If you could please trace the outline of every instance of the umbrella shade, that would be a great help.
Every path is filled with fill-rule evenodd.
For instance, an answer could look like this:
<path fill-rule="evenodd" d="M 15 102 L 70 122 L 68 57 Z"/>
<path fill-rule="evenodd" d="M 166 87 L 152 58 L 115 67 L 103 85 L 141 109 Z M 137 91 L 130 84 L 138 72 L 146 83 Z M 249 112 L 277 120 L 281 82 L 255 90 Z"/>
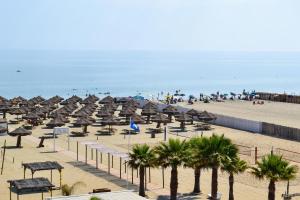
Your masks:
<path fill-rule="evenodd" d="M 192 117 L 189 115 L 182 112 L 181 114 L 180 112 L 180 114 L 176 116 L 176 121 L 183 122 L 191 122 L 192 121 Z"/>
<path fill-rule="evenodd" d="M 31 131 L 24 129 L 26 128 L 20 127 L 18 128 L 13 131 L 8 133 L 8 135 L 15 137 L 16 136 L 24 136 L 31 135 L 32 133 Z"/>
<path fill-rule="evenodd" d="M 198 116 L 198 119 L 201 121 L 211 121 L 216 119 L 216 116 L 212 114 L 207 112 L 208 111 L 203 111 L 205 112 L 201 112 Z"/>
<path fill-rule="evenodd" d="M 108 96 L 99 101 L 100 104 L 106 104 L 113 103 L 114 102 L 114 98 L 110 96 Z"/>
<path fill-rule="evenodd" d="M 112 112 L 110 112 L 107 110 L 100 110 L 96 115 L 96 116 L 101 118 L 106 117 L 108 117 L 112 115 Z"/>
<path fill-rule="evenodd" d="M 56 119 L 52 119 L 48 124 L 47 122 L 47 126 L 63 126 L 65 124 L 64 121 L 63 121 L 59 118 L 54 118 Z"/>
<path fill-rule="evenodd" d="M 167 107 L 163 109 L 163 113 L 168 114 L 172 114 L 173 115 L 178 114 L 178 112 L 177 108 L 173 107 L 175 106 L 168 105 Z"/>
<path fill-rule="evenodd" d="M 145 116 L 152 115 L 156 115 L 157 113 L 158 112 L 154 109 L 149 107 L 150 108 L 143 108 L 141 114 L 142 115 L 147 115 Z"/>
<path fill-rule="evenodd" d="M 197 116 L 201 113 L 199 111 L 192 109 L 191 109 L 185 113 L 191 116 Z"/>
<path fill-rule="evenodd" d="M 133 123 L 140 124 L 145 123 L 145 120 L 140 116 L 141 115 L 135 114 L 131 116 L 131 120 L 135 122 Z"/>
<path fill-rule="evenodd" d="M 157 104 L 156 104 L 152 102 L 150 102 L 146 103 L 143 107 L 143 109 L 151 108 L 157 110 L 158 107 Z"/>
<path fill-rule="evenodd" d="M 153 116 L 152 120 L 153 122 L 164 123 L 168 123 L 169 122 L 169 118 L 163 114 L 159 113 L 157 115 Z"/>
<path fill-rule="evenodd" d="M 126 108 L 128 109 L 122 110 L 120 111 L 119 116 L 125 116 L 123 117 L 132 116 L 135 112 L 135 110 L 131 108 Z"/>
<path fill-rule="evenodd" d="M 15 115 L 21 115 L 26 114 L 26 111 L 24 109 L 20 108 L 17 108 L 12 110 L 11 109 L 10 114 Z"/>
<path fill-rule="evenodd" d="M 78 118 L 76 122 L 73 124 L 78 125 L 80 125 L 85 126 L 93 124 L 92 123 L 89 119 L 85 118 Z"/>
<path fill-rule="evenodd" d="M 36 113 L 32 113 L 32 112 L 28 114 L 24 117 L 22 117 L 26 119 L 30 119 L 34 120 L 39 118 L 39 117 Z"/>
<path fill-rule="evenodd" d="M 108 116 L 110 117 L 107 117 L 102 120 L 101 119 L 102 124 L 107 125 L 115 125 L 119 123 L 119 120 L 113 116 Z"/>

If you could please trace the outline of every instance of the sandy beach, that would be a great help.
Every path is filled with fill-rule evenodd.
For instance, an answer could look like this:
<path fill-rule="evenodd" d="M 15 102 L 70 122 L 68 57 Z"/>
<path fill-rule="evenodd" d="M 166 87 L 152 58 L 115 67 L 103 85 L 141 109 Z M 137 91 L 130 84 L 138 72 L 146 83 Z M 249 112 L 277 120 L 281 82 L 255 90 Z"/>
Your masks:
<path fill-rule="evenodd" d="M 7 180 L 23 178 L 23 171 L 21 163 L 41 161 L 58 161 L 64 168 L 63 173 L 62 183 L 71 184 L 78 181 L 84 182 L 86 186 L 78 189 L 75 194 L 89 193 L 96 188 L 109 188 L 113 191 L 123 190 L 127 188 L 127 175 L 122 166 L 122 179 L 119 178 L 119 158 L 114 158 L 114 166 L 109 176 L 107 173 L 107 156 L 103 154 L 103 163 L 99 165 L 100 170 L 95 168 L 95 152 L 93 152 L 93 157 L 90 149 L 88 149 L 88 164 L 84 164 L 85 146 L 79 142 L 86 141 L 93 141 L 126 153 L 127 151 L 128 138 L 121 134 L 123 129 L 129 129 L 129 126 L 114 126 L 116 130 L 115 134 L 111 136 L 100 136 L 94 135 L 103 127 L 95 126 L 88 126 L 89 135 L 85 137 L 70 137 L 70 149 L 68 152 L 67 135 L 60 135 L 56 140 L 56 148 L 58 152 L 53 153 L 53 140 L 45 140 L 45 148 L 36 148 L 39 141 L 38 137 L 52 132 L 52 129 L 46 129 L 44 125 L 33 128 L 33 135 L 22 137 L 22 142 L 23 148 L 19 149 L 11 148 L 7 148 L 5 160 L 4 172 L 0 180 L 0 199 L 9 199 L 9 192 Z M 234 115 L 240 112 L 240 116 L 257 116 L 254 119 L 272 120 L 285 123 L 296 123 L 297 119 L 293 116 L 299 116 L 294 109 L 298 105 L 274 103 L 268 103 L 264 106 L 253 106 L 248 102 L 228 102 L 224 103 L 196 104 L 189 106 L 223 114 Z M 233 140 L 235 144 L 246 146 L 251 150 L 251 155 L 240 155 L 243 159 L 247 160 L 250 165 L 254 165 L 254 148 L 257 147 L 259 156 L 263 155 L 270 152 L 272 148 L 281 148 L 293 151 L 297 151 L 300 143 L 232 129 L 218 126 L 213 126 L 213 130 L 203 132 L 207 137 L 213 133 L 219 134 L 223 134 Z M 255 200 L 267 198 L 267 192 L 268 182 L 256 180 L 248 173 L 237 175 L 234 189 L 236 199 Z M 179 194 L 183 195 L 181 199 L 206 199 L 210 191 L 211 174 L 210 170 L 203 170 L 201 178 L 201 184 L 202 194 L 195 197 L 186 196 L 192 191 L 193 185 L 193 170 L 186 168 L 179 168 L 179 186 L 178 190 Z M 165 188 L 162 188 L 162 182 L 161 169 L 151 169 L 151 183 L 148 183 L 148 189 L 147 193 L 150 199 L 159 199 L 163 196 L 169 194 L 169 187 L 170 169 L 165 170 Z M 156 138 L 150 138 L 150 134 L 147 134 L 147 129 L 156 127 L 156 123 L 146 125 L 141 125 L 141 133 L 136 135 L 131 135 L 130 141 L 131 145 L 146 143 L 153 146 L 163 141 L 163 134 L 158 134 Z M 194 125 L 187 125 L 187 132 L 178 132 L 179 122 L 168 124 L 168 137 L 186 139 L 202 133 L 199 131 L 195 131 Z M 228 174 L 220 172 L 219 185 L 219 191 L 225 200 L 228 195 Z M 17 139 L 9 136 L 1 136 L 0 141 L 1 147 L 5 139 L 8 146 L 14 146 Z M 281 195 L 285 192 L 286 186 L 286 182 L 282 182 L 277 185 L 276 191 L 277 199 L 281 199 Z M 299 192 L 300 180 L 299 174 L 297 179 L 291 182 L 291 186 L 290 193 Z M 29 200 L 40 199 L 40 194 L 23 195 L 19 199 Z M 134 184 L 129 184 L 129 189 L 137 190 L 138 179 L 135 170 L 134 175 Z M 50 178 L 50 171 L 46 172 L 38 172 L 33 176 Z M 291 111 L 290 116 L 287 111 L 283 116 L 281 115 L 277 116 L 277 113 L 284 113 L 284 111 L 273 110 L 280 105 L 285 110 Z M 59 185 L 59 174 L 54 171 L 53 182 L 55 185 Z M 79 162 L 76 161 L 76 143 L 79 143 Z M 9 130 L 13 130 L 20 125 L 9 125 Z M 60 191 L 54 191 L 52 195 L 60 195 Z M 31 177 L 31 173 L 27 170 L 26 177 Z M 82 128 L 71 128 L 70 130 L 79 130 Z M 8 115 L 8 120 L 15 116 Z M 131 171 L 128 175 L 131 182 Z M 259 111 L 257 115 L 255 113 L 256 108 Z M 50 120 L 47 120 L 43 122 L 45 124 Z M 13 199 L 17 198 L 13 193 Z M 45 196 L 50 196 L 50 194 L 45 194 Z M 246 109 L 247 105 L 250 109 Z"/>
<path fill-rule="evenodd" d="M 224 102 L 217 102 L 211 101 L 210 103 L 196 102 L 192 105 L 188 105 L 187 101 L 177 104 L 189 108 L 193 108 L 199 110 L 206 110 L 213 113 L 231 116 L 234 117 L 246 119 L 271 123 L 286 126 L 297 128 L 300 128 L 300 123 L 299 125 L 300 118 L 300 114 L 299 112 L 300 108 L 300 104 L 284 103 L 278 102 L 264 101 L 264 105 L 257 105 L 259 104 L 253 105 L 252 101 L 241 101 L 237 100 L 233 101 L 228 100 Z"/>

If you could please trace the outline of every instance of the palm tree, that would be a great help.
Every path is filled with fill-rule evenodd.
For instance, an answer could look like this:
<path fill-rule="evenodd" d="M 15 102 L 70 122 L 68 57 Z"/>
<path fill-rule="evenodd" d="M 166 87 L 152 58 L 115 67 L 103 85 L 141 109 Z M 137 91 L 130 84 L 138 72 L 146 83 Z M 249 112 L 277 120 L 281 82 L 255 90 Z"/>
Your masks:
<path fill-rule="evenodd" d="M 214 134 L 212 136 L 208 138 L 204 137 L 202 140 L 202 145 L 201 150 L 200 150 L 203 156 L 207 163 L 207 166 L 212 169 L 211 193 L 211 199 L 215 200 L 219 197 L 217 197 L 218 189 L 218 171 L 220 167 L 225 161 L 225 160 L 230 159 L 237 157 L 238 148 L 232 143 L 230 139 L 224 137 L 224 135 L 219 136 Z"/>
<path fill-rule="evenodd" d="M 256 178 L 261 179 L 267 179 L 271 182 L 269 182 L 268 193 L 268 200 L 275 200 L 275 186 L 276 182 L 281 181 L 287 181 L 295 178 L 298 170 L 297 166 L 293 165 L 290 165 L 290 163 L 282 158 L 282 156 L 276 155 L 272 153 L 268 155 L 263 157 L 261 162 L 257 162 L 257 167 L 252 167 L 252 172 L 251 172 Z"/>
<path fill-rule="evenodd" d="M 201 193 L 200 185 L 201 169 L 205 167 L 206 167 L 207 163 L 204 161 L 206 161 L 203 157 L 201 149 L 202 147 L 202 137 L 193 137 L 195 138 L 191 138 L 188 143 L 189 147 L 190 155 L 185 165 L 194 169 L 194 186 L 193 193 L 197 194 L 200 193 Z"/>
<path fill-rule="evenodd" d="M 233 159 L 229 159 L 224 162 L 221 168 L 221 170 L 227 172 L 229 175 L 229 200 L 234 200 L 233 186 L 234 182 L 234 174 L 237 174 L 242 173 L 248 168 L 247 163 L 243 160 L 242 160 L 238 157 L 237 157 Z"/>
<path fill-rule="evenodd" d="M 144 145 L 135 145 L 132 150 L 133 151 L 129 153 L 129 159 L 128 163 L 132 168 L 139 169 L 140 178 L 139 195 L 144 197 L 145 195 L 145 168 L 153 166 L 154 164 L 155 155 L 152 149 L 146 144 L 142 144 Z"/>
<path fill-rule="evenodd" d="M 161 143 L 160 145 L 156 146 L 154 150 L 157 155 L 157 162 L 156 164 L 165 168 L 170 166 L 171 168 L 170 192 L 171 200 L 175 200 L 177 199 L 178 179 L 178 167 L 184 164 L 189 154 L 188 151 L 188 145 L 186 141 L 182 141 L 178 139 L 168 139 L 170 140 L 166 143 Z"/>
<path fill-rule="evenodd" d="M 86 184 L 80 181 L 76 182 L 70 186 L 67 184 L 62 185 L 62 195 L 65 196 L 69 196 L 73 194 L 74 194 L 75 190 L 79 187 L 84 186 L 86 186 Z"/>

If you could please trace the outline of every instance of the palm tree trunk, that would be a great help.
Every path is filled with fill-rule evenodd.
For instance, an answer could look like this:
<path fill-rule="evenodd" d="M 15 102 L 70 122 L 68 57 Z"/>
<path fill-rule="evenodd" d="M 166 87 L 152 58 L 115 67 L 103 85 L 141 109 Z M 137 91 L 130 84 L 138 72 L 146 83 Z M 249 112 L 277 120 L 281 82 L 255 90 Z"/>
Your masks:
<path fill-rule="evenodd" d="M 171 170 L 171 174 L 170 189 L 170 196 L 171 196 L 170 200 L 176 200 L 177 198 L 178 181 L 178 175 L 177 166 L 173 166 Z"/>
<path fill-rule="evenodd" d="M 145 197 L 145 185 L 144 181 L 145 183 L 144 179 L 145 177 L 144 173 L 146 171 L 144 171 L 145 169 L 142 165 L 139 169 L 140 178 L 139 191 L 139 195 L 143 197 Z"/>
<path fill-rule="evenodd" d="M 200 184 L 201 168 L 197 167 L 194 169 L 194 174 L 195 180 L 193 193 L 197 193 L 195 194 L 201 193 Z"/>
<path fill-rule="evenodd" d="M 269 184 L 269 187 L 268 200 L 275 200 L 275 182 L 271 180 Z"/>
<path fill-rule="evenodd" d="M 234 177 L 232 173 L 230 173 L 229 178 L 229 200 L 234 200 L 233 186 L 234 184 Z"/>
<path fill-rule="evenodd" d="M 217 200 L 218 184 L 218 168 L 219 167 L 216 166 L 212 167 L 212 175 L 211 190 L 211 194 L 212 200 Z"/>

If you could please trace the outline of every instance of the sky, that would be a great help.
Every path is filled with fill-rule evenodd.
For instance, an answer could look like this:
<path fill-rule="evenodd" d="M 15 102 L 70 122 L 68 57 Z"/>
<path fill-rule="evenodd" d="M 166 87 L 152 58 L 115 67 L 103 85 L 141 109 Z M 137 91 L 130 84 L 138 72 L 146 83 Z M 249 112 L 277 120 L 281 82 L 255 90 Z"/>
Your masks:
<path fill-rule="evenodd" d="M 185 51 L 300 51 L 300 0 L 295 0 L 0 0 L 0 49 L 34 49 L 57 50 L 130 50 Z"/>

